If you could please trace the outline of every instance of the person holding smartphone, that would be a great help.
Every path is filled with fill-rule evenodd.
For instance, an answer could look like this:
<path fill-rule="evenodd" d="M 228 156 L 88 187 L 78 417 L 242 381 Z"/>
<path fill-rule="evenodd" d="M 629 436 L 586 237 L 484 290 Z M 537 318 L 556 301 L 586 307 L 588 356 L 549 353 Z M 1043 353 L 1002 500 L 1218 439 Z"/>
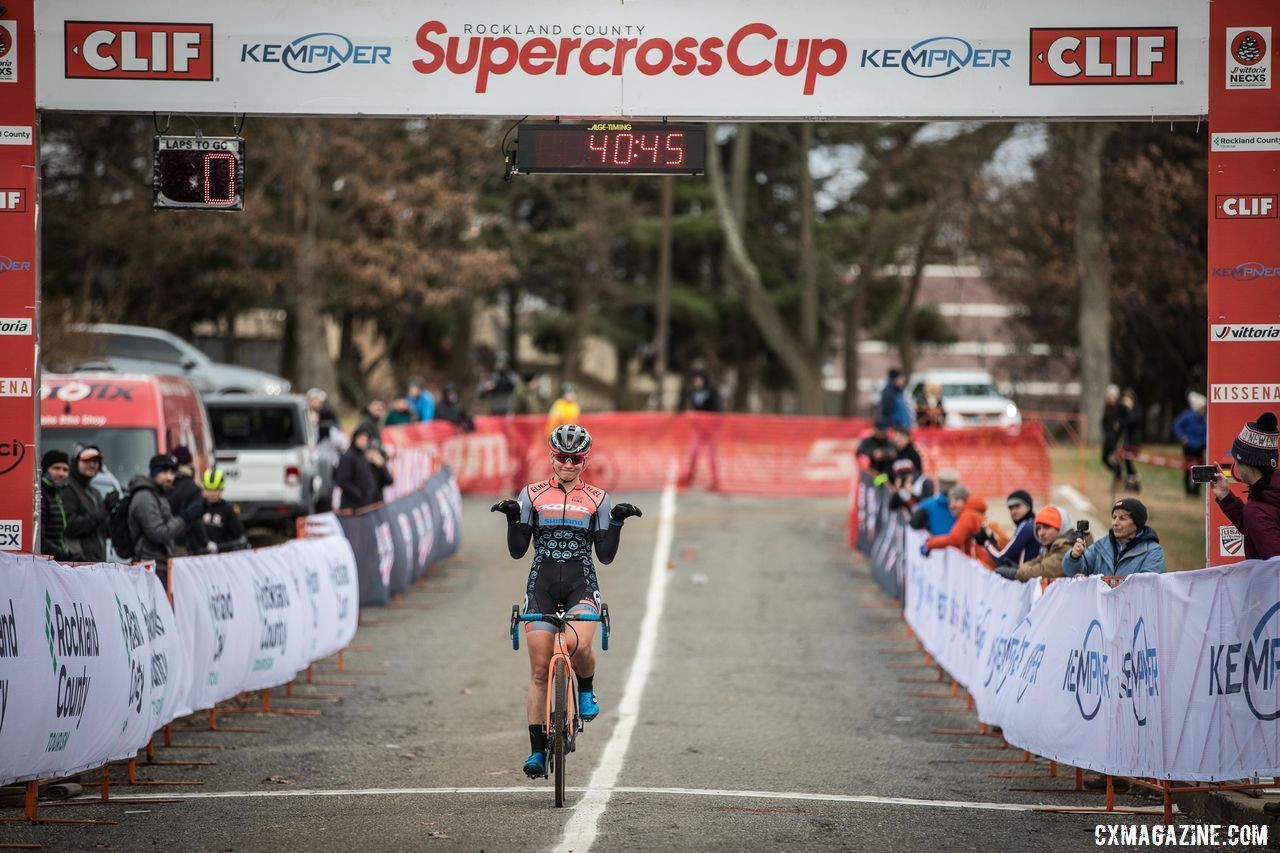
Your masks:
<path fill-rule="evenodd" d="M 1211 489 L 1221 510 L 1243 535 L 1245 558 L 1250 559 L 1266 559 L 1280 555 L 1280 478 L 1277 474 L 1277 445 L 1280 438 L 1276 414 L 1266 411 L 1254 421 L 1248 422 L 1234 441 L 1229 454 L 1235 461 L 1232 467 L 1234 479 L 1247 484 L 1247 501 L 1232 493 L 1222 472 L 1218 471 L 1212 480 Z"/>

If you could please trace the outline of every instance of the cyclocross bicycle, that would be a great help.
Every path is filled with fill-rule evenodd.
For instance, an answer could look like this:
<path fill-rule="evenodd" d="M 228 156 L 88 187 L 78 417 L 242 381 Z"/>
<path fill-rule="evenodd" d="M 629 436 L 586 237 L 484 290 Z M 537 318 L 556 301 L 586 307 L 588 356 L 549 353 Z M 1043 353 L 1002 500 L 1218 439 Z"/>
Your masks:
<path fill-rule="evenodd" d="M 554 650 L 549 663 L 548 689 L 544 730 L 547 735 L 547 773 L 554 776 L 555 804 L 556 808 L 563 807 L 566 778 L 565 756 L 575 750 L 576 737 L 583 729 L 584 724 L 579 714 L 572 665 L 565 640 L 565 632 L 570 622 L 598 622 L 602 624 L 601 641 L 602 650 L 608 650 L 609 630 L 608 605 L 602 605 L 600 613 L 587 612 L 567 613 L 561 607 L 555 614 L 521 613 L 517 605 L 512 607 L 511 624 L 512 649 L 518 650 L 520 626 L 522 622 L 547 622 L 555 628 Z"/>

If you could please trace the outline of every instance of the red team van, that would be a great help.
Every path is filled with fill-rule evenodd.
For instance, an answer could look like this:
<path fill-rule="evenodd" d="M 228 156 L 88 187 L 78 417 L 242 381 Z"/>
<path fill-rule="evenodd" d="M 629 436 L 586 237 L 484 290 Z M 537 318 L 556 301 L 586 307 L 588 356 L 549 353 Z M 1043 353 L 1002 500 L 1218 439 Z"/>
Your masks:
<path fill-rule="evenodd" d="M 202 471 L 213 463 L 212 434 L 200 395 L 188 381 L 174 377 L 107 373 L 43 374 L 41 389 L 41 452 L 57 448 L 73 456 L 78 446 L 95 443 L 102 451 L 106 470 L 122 487 L 136 474 L 146 474 L 149 458 L 158 452 L 169 452 L 180 444 L 191 449 L 196 470 Z"/>

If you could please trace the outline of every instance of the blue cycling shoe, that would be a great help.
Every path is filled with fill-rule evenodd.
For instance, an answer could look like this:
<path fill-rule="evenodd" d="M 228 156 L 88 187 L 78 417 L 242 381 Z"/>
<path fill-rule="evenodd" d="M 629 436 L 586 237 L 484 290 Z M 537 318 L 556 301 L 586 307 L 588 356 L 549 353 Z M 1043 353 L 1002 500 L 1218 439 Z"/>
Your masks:
<path fill-rule="evenodd" d="M 536 751 L 528 756 L 523 765 L 523 770 L 529 778 L 542 778 L 546 777 L 546 754 L 542 751 Z"/>
<path fill-rule="evenodd" d="M 579 713 L 583 721 L 591 721 L 595 719 L 601 711 L 595 696 L 594 691 L 584 691 L 579 693 L 578 702 Z"/>

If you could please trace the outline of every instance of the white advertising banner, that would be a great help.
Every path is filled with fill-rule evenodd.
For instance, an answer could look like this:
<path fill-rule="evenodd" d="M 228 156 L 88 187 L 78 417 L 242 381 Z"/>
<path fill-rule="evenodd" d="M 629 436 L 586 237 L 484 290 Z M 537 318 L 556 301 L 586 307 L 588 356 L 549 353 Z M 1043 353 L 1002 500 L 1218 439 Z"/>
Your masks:
<path fill-rule="evenodd" d="M 163 589 L 149 566 L 94 565 L 71 568 L 31 555 L 0 554 L 0 707 L 0 784 L 74 774 L 114 760 L 135 756 L 156 729 L 188 711 L 185 700 L 188 671 L 180 635 Z"/>
<path fill-rule="evenodd" d="M 855 119 L 880 118 L 1200 117 L 1208 113 L 1208 5 L 1202 0 L 1086 0 L 1072 4 L 1035 0 L 1003 4 L 921 0 L 890 4 L 872 0 L 780 4 L 763 0 L 690 3 L 673 0 L 603 3 L 580 0 L 534 5 L 513 0 L 388 2 L 370 6 L 325 0 L 293 2 L 115 0 L 107 9 L 77 0 L 41 0 L 36 9 L 37 103 L 40 109 L 145 112 L 365 115 Z"/>
<path fill-rule="evenodd" d="M 1013 648 L 1011 638 L 1040 594 L 1039 584 L 1010 583 L 953 548 L 931 552 L 927 558 L 918 552 L 927 535 L 923 532 L 908 529 L 907 534 L 907 578 L 904 616 L 923 645 L 944 669 L 973 695 L 980 720 L 997 725 L 986 700 L 1002 687 Z"/>
<path fill-rule="evenodd" d="M 980 720 L 1001 727 L 1008 742 L 1044 757 L 1114 775 L 1214 781 L 1280 775 L 1280 558 L 1196 571 L 1132 576 L 1113 589 L 1096 578 L 1059 579 L 1038 596 L 1039 585 L 1008 582 L 953 550 L 921 557 L 917 539 L 908 553 L 906 619 L 931 655 L 973 693 Z"/>
<path fill-rule="evenodd" d="M 218 555 L 180 558 L 172 562 L 175 613 L 187 639 L 192 661 L 192 678 L 189 705 L 194 710 L 202 710 L 244 691 L 269 688 L 286 683 L 314 660 L 327 656 L 346 646 L 356 632 L 359 594 L 355 561 L 350 545 L 341 535 L 314 539 L 295 540 L 276 547 Z"/>

